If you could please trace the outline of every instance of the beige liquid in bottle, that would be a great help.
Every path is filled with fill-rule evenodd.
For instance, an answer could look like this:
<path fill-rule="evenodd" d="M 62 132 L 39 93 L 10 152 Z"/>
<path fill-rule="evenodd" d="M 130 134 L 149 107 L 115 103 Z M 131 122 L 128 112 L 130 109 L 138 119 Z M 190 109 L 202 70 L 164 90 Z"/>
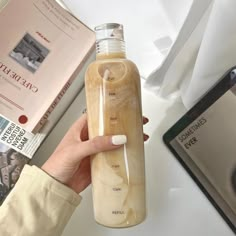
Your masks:
<path fill-rule="evenodd" d="M 139 73 L 135 65 L 130 61 L 125 58 L 122 26 L 118 24 L 106 24 L 95 28 L 98 37 L 97 44 L 97 59 L 88 67 L 85 80 L 87 107 L 89 134 L 90 138 L 100 135 L 114 135 L 125 134 L 127 137 L 127 143 L 119 149 L 107 152 L 100 153 L 91 157 L 92 187 L 93 193 L 94 215 L 97 222 L 105 226 L 118 228 L 123 227 L 129 227 L 140 223 L 144 220 L 146 215 L 145 194 L 145 175 L 142 113 L 141 102 L 140 79 Z"/>

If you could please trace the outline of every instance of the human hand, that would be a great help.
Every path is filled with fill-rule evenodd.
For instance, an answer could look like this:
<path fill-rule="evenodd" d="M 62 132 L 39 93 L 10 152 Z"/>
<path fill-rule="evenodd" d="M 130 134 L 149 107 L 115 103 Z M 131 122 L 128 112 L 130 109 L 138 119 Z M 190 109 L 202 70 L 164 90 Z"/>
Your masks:
<path fill-rule="evenodd" d="M 83 114 L 71 127 L 66 134 L 54 152 L 45 163 L 42 167 L 42 169 L 54 178 L 72 189 L 76 192 L 79 193 L 85 189 L 91 182 L 90 164 L 90 160 L 89 156 L 100 152 L 112 150 L 116 149 L 126 143 L 126 135 L 104 136 L 98 136 L 90 140 L 89 141 L 88 134 L 87 119 L 87 115 Z M 148 122 L 148 118 L 143 118 L 143 122 L 144 124 Z M 144 134 L 144 140 L 148 140 L 148 136 Z"/>

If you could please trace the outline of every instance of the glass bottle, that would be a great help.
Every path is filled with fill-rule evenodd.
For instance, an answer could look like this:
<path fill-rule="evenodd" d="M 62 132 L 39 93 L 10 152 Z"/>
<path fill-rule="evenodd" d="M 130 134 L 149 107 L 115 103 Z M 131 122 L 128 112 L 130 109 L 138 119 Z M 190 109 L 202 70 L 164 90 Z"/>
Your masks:
<path fill-rule="evenodd" d="M 115 23 L 107 23 L 99 26 L 95 28 L 96 38 L 96 61 L 90 64 L 86 72 L 85 81 L 88 120 L 89 138 L 102 135 L 127 135 L 127 143 L 116 150 L 100 153 L 91 157 L 91 167 L 94 216 L 96 221 L 104 226 L 117 228 L 128 227 L 141 223 L 145 218 L 146 214 L 145 187 L 145 172 L 143 131 L 142 114 L 140 76 L 138 70 L 134 63 L 126 59 L 125 46 L 123 35 L 123 26 Z"/>

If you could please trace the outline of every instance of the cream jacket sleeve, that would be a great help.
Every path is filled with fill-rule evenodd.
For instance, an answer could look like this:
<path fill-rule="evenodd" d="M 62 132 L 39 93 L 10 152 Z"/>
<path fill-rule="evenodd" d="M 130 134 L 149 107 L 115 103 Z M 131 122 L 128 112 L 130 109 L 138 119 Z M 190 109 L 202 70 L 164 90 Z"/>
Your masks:
<path fill-rule="evenodd" d="M 0 235 L 9 236 L 56 236 L 61 235 L 65 226 L 79 203 L 81 202 L 81 197 L 69 188 L 55 180 L 40 169 L 35 166 L 26 165 L 23 170 L 19 179 L 13 189 L 5 200 L 0 208 Z"/>

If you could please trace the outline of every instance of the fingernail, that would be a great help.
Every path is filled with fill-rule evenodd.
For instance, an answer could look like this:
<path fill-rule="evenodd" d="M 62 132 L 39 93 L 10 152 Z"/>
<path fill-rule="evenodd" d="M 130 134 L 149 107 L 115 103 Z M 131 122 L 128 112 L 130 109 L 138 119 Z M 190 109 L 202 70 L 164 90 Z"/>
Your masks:
<path fill-rule="evenodd" d="M 113 145 L 121 145 L 126 143 L 127 142 L 127 138 L 126 135 L 113 135 L 111 140 Z"/>

